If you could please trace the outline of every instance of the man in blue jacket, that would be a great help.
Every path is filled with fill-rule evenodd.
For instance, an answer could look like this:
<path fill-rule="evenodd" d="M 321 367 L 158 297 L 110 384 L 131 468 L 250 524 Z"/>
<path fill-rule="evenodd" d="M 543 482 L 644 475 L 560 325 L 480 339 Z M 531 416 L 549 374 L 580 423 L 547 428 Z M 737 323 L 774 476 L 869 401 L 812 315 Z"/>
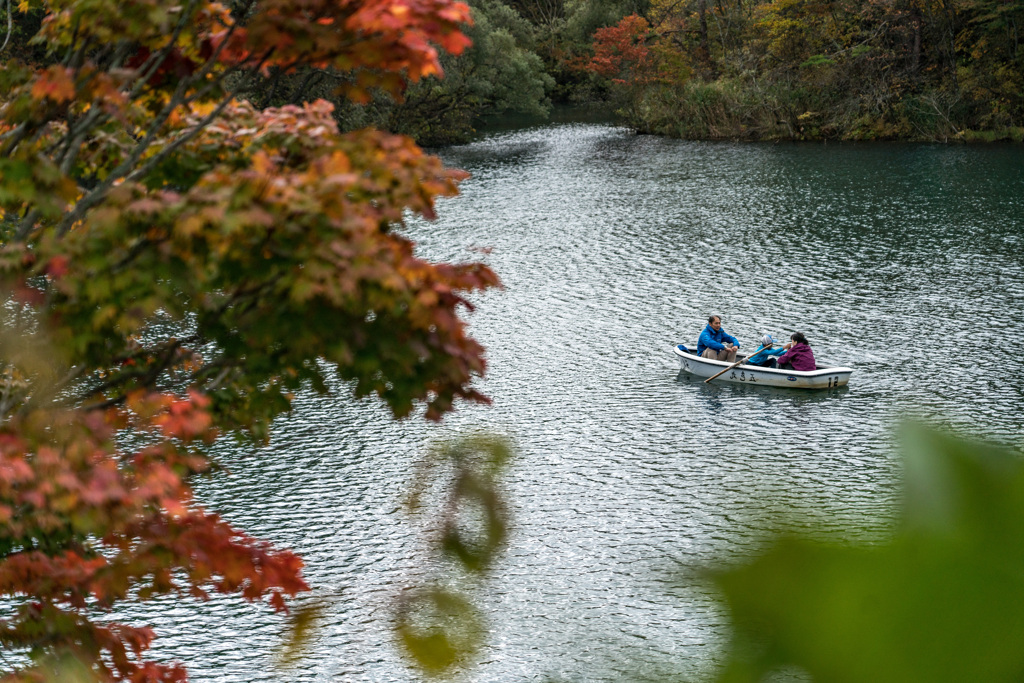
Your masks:
<path fill-rule="evenodd" d="M 736 352 L 740 345 L 736 338 L 726 333 L 722 328 L 720 316 L 713 315 L 709 317 L 707 326 L 700 335 L 697 347 L 697 353 L 700 357 L 730 362 L 735 362 Z"/>

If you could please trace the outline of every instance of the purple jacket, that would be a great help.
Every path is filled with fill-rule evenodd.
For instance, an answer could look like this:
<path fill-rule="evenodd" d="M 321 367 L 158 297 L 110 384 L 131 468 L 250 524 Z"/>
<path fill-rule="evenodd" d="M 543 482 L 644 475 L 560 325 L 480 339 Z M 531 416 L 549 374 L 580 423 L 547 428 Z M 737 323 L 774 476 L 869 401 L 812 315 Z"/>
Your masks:
<path fill-rule="evenodd" d="M 802 343 L 798 343 L 793 346 L 784 354 L 777 359 L 778 364 L 781 368 L 785 363 L 790 363 L 793 369 L 799 371 L 809 371 L 816 370 L 817 368 L 812 350 L 808 345 Z"/>

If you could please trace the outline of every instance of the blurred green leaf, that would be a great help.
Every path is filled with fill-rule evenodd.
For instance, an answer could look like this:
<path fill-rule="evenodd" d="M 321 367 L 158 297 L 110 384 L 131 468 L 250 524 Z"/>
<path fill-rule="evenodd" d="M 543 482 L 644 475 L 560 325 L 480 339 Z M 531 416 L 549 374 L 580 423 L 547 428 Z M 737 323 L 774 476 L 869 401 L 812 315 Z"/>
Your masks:
<path fill-rule="evenodd" d="M 476 434 L 440 443 L 432 449 L 420 464 L 406 501 L 407 511 L 413 516 L 423 508 L 428 508 L 425 520 L 428 532 L 430 559 L 437 575 L 406 593 L 397 603 L 395 628 L 399 643 L 410 661 L 429 676 L 447 675 L 472 658 L 482 646 L 484 630 L 483 621 L 472 601 L 473 593 L 504 546 L 509 526 L 508 513 L 501 487 L 501 474 L 513 455 L 511 445 L 503 438 L 485 434 Z M 458 585 L 460 592 L 444 587 Z"/>
<path fill-rule="evenodd" d="M 466 570 L 477 572 L 487 569 L 502 547 L 507 534 L 507 512 L 494 482 L 490 477 L 483 477 L 471 472 L 464 472 L 457 478 L 451 494 L 451 504 L 443 524 L 441 548 L 444 553 L 458 560 Z M 465 518 L 470 518 L 473 523 L 468 525 Z"/>
<path fill-rule="evenodd" d="M 476 609 L 470 601 L 457 593 L 437 586 L 431 586 L 413 591 L 402 599 L 397 614 L 396 632 L 405 651 L 418 666 L 429 675 L 440 675 L 446 673 L 454 666 L 465 661 L 479 650 L 483 636 L 483 623 Z"/>
<path fill-rule="evenodd" d="M 460 563 L 463 569 L 473 572 L 484 572 L 502 549 L 508 530 L 508 513 L 500 485 L 500 476 L 512 457 L 512 446 L 502 438 L 484 434 L 463 437 L 440 445 L 432 450 L 417 472 L 406 503 L 410 512 L 422 506 L 425 492 L 441 480 L 446 501 L 437 503 L 437 520 L 434 526 L 440 530 L 439 551 Z"/>
<path fill-rule="evenodd" d="M 765 674 L 784 666 L 798 666 L 815 680 L 888 682 L 927 681 L 1018 681 L 1024 678 L 1024 510 L 1024 463 L 1013 453 L 917 427 L 908 427 L 904 432 L 905 488 L 903 516 L 891 542 L 872 546 L 844 546 L 791 537 L 777 539 L 763 554 L 743 566 L 713 573 L 734 620 L 735 634 L 730 655 L 718 679 L 723 682 L 760 681 Z"/>
<path fill-rule="evenodd" d="M 319 627 L 323 619 L 327 606 L 326 602 L 318 601 L 292 609 L 288 620 L 286 637 L 278 652 L 277 661 L 279 667 L 284 668 L 292 667 L 302 658 L 306 656 L 310 643 L 319 631 Z"/>

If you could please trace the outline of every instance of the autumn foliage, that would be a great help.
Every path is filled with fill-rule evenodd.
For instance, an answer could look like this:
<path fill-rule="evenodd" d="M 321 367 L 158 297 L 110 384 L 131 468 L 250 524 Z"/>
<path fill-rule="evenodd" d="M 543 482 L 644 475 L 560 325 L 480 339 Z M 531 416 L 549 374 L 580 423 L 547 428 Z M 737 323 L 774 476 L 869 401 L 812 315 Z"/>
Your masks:
<path fill-rule="evenodd" d="M 589 65 L 591 70 L 619 84 L 646 84 L 656 77 L 656 67 L 655 58 L 645 41 L 650 28 L 646 19 L 636 15 L 629 15 L 614 26 L 598 29 L 594 37 L 594 55 Z"/>
<path fill-rule="evenodd" d="M 345 95 L 359 99 L 375 88 L 400 94 L 405 82 L 441 72 L 437 50 L 462 51 L 468 7 L 449 0 L 253 0 L 225 5 L 197 0 L 174 4 L 151 0 L 29 0 L 18 5 L 18 27 L 38 26 L 31 50 L 0 53 L 0 275 L 7 298 L 0 317 L 0 594 L 11 608 L 0 620 L 0 645 L 18 655 L 3 673 L 13 680 L 36 680 L 69 654 L 103 680 L 167 681 L 184 679 L 184 668 L 145 661 L 153 631 L 112 622 L 102 614 L 122 601 L 178 592 L 202 598 L 213 590 L 285 608 L 285 597 L 305 589 L 299 557 L 247 536 L 192 501 L 189 478 L 210 468 L 207 445 L 226 433 L 263 442 L 273 417 L 289 409 L 292 393 L 303 387 L 326 392 L 332 375 L 345 381 L 356 396 L 377 395 L 398 418 L 422 404 L 429 419 L 438 419 L 459 400 L 486 401 L 470 384 L 485 368 L 482 349 L 466 332 L 459 308 L 470 306 L 465 294 L 499 284 L 494 273 L 481 264 L 437 265 L 416 257 L 413 244 L 395 229 L 409 212 L 432 217 L 436 196 L 453 195 L 460 177 L 402 137 L 371 130 L 341 134 L 325 101 L 259 111 L 244 100 L 246 84 L 316 66 L 345 74 Z"/>
<path fill-rule="evenodd" d="M 650 0 L 640 16 L 630 16 L 594 34 L 590 70 L 602 77 L 628 123 L 643 131 L 690 138 L 895 139 L 931 140 L 1024 139 L 1024 4 L 999 0 L 952 0 L 945 2 L 870 0 L 773 0 L 766 2 L 713 3 L 706 0 Z"/>

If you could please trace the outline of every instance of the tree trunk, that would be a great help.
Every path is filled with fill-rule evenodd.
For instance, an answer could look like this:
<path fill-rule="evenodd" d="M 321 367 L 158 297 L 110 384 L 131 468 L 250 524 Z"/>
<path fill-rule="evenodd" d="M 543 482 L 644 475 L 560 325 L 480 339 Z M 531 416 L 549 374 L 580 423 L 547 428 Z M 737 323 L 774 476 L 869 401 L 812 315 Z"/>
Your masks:
<path fill-rule="evenodd" d="M 911 17 L 913 36 L 911 51 L 910 69 L 913 74 L 918 73 L 920 66 L 921 49 L 922 17 L 921 10 L 918 4 L 914 2 L 911 8 Z"/>
<path fill-rule="evenodd" d="M 702 63 L 706 66 L 710 65 L 710 54 L 708 38 L 708 29 L 706 16 L 707 6 L 707 0 L 698 0 L 699 30 L 700 39 L 699 52 L 699 57 Z"/>

